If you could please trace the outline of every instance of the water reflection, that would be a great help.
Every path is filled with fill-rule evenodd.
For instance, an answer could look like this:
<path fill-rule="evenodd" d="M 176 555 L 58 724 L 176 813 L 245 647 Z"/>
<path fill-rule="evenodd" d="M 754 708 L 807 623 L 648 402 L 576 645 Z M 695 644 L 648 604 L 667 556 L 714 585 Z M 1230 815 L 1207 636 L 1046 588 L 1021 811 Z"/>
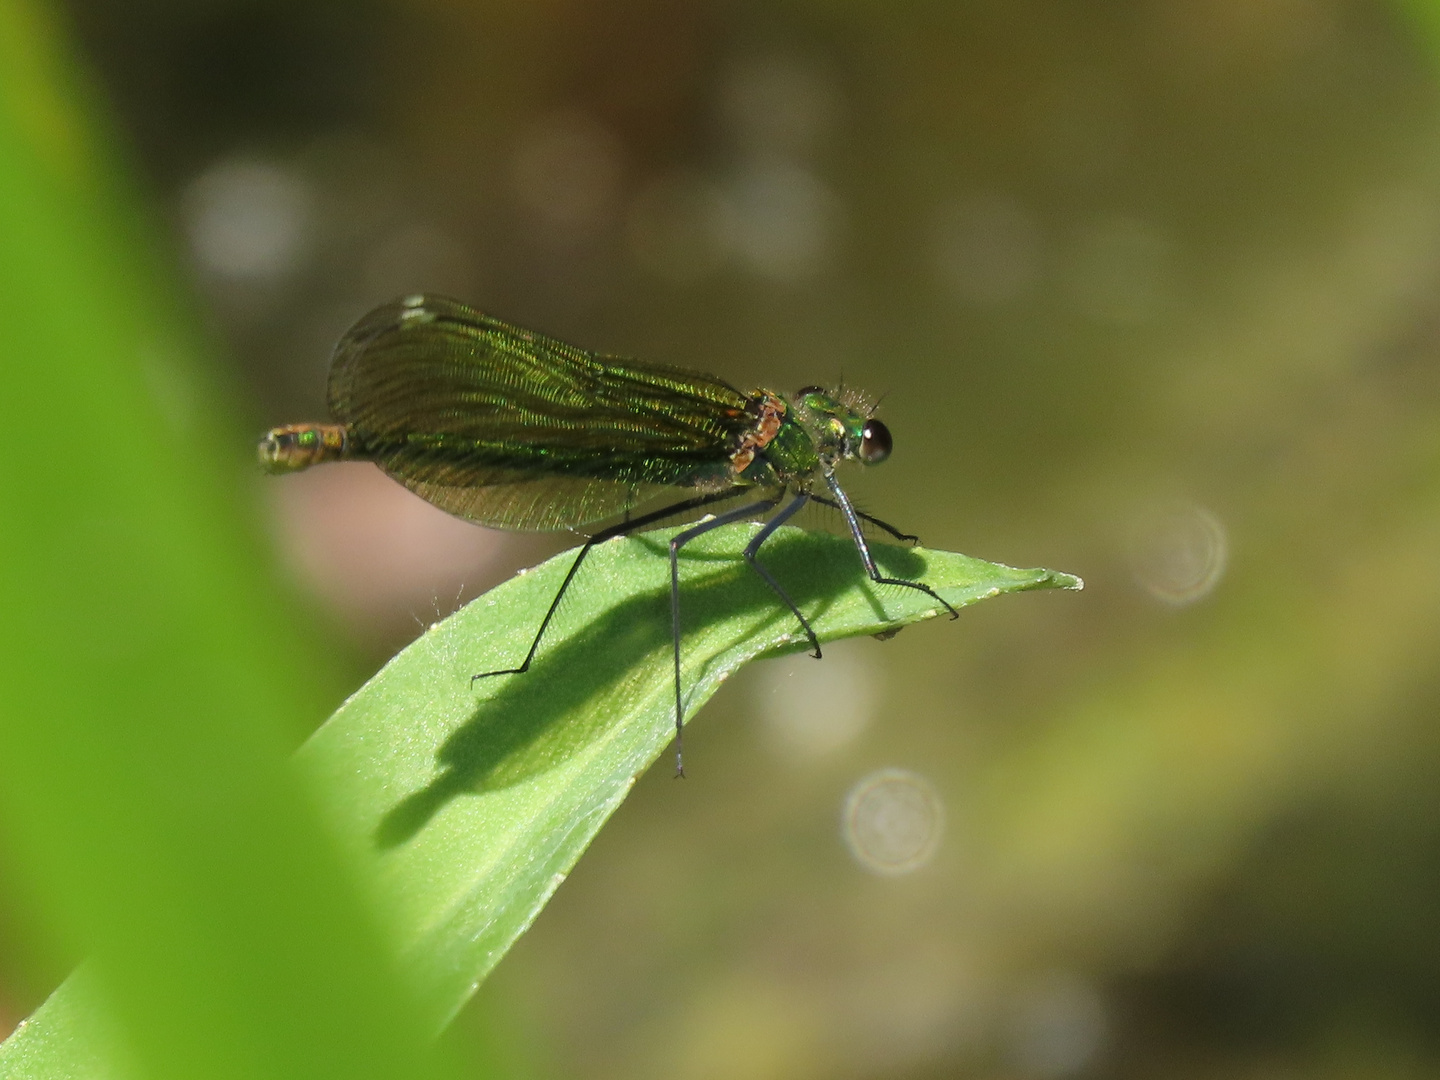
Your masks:
<path fill-rule="evenodd" d="M 1142 515 L 1133 527 L 1129 554 L 1132 571 L 1138 584 L 1156 600 L 1177 607 L 1191 604 L 1209 594 L 1223 578 L 1228 559 L 1228 541 L 1224 526 L 1214 514 L 1199 505 L 1186 502 L 1172 502 L 1157 506 Z"/>
<path fill-rule="evenodd" d="M 852 744 L 871 723 L 881 696 L 880 671 L 869 648 L 871 642 L 842 641 L 824 646 L 824 659 L 818 662 L 807 654 L 798 654 L 765 663 L 757 689 L 757 704 L 771 744 L 777 754 L 787 761 L 819 758 Z"/>
<path fill-rule="evenodd" d="M 277 278 L 297 268 L 308 246 L 314 196 L 302 176 L 275 163 L 229 158 L 212 165 L 193 180 L 182 196 L 182 213 L 196 261 L 207 270 L 224 278 L 251 281 Z"/>
<path fill-rule="evenodd" d="M 915 773 L 900 769 L 884 769 L 866 776 L 852 788 L 845 801 L 842 819 L 842 832 L 846 843 L 857 862 L 868 871 L 885 876 L 898 876 L 912 873 L 929 863 L 938 849 L 944 828 L 944 806 L 938 794 L 927 780 Z"/>

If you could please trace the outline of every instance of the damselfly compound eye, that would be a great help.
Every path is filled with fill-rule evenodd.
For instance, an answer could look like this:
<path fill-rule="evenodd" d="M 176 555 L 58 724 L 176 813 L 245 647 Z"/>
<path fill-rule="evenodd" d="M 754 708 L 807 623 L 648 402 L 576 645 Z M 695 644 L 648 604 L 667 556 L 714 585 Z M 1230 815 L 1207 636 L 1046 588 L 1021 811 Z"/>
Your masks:
<path fill-rule="evenodd" d="M 861 462 L 865 464 L 874 464 L 882 462 L 890 455 L 893 445 L 892 437 L 887 427 L 881 422 L 873 418 L 867 421 L 862 433 L 862 438 L 858 453 Z"/>

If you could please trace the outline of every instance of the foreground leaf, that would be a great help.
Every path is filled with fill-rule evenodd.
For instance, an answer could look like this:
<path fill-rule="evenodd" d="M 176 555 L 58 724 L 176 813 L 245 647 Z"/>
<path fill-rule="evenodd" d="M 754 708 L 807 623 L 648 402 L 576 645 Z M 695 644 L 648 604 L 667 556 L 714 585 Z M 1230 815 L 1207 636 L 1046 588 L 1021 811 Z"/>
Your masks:
<path fill-rule="evenodd" d="M 137 1080 L 144 1075 L 106 1003 L 104 990 L 95 984 L 95 972 L 87 965 L 76 970 L 55 992 L 0 1045 L 0 1079 L 15 1080 Z"/>
<path fill-rule="evenodd" d="M 274 580 L 254 530 L 253 466 L 236 451 L 248 441 L 208 374 L 212 369 L 157 228 L 164 215 L 137 199 L 84 73 L 93 68 L 67 48 L 68 13 L 43 0 L 0 0 L 0 325 L 3 329 L 3 404 L 7 442 L 37 451 L 23 467 L 0 470 L 0 809 L 6 896 L 31 956 L 55 958 L 81 946 L 92 952 L 90 965 L 0 1049 L 0 1077 L 114 1077 L 132 1069 L 147 1080 L 407 1080 L 453 1073 L 431 1058 L 432 1041 L 400 992 L 365 899 L 350 881 L 287 760 L 295 719 L 311 712 L 322 657 Z"/>
<path fill-rule="evenodd" d="M 357 692 L 301 750 L 298 762 L 316 781 L 335 829 L 354 853 L 374 867 L 374 886 L 390 915 L 403 965 L 437 1030 L 449 1020 L 535 917 L 603 823 L 674 735 L 666 530 L 602 544 L 588 559 L 528 673 L 471 682 L 470 676 L 520 661 L 574 554 L 567 552 L 494 590 L 430 629 Z M 739 558 L 756 524 L 719 529 L 688 545 L 682 558 L 686 716 L 691 716 L 740 665 L 756 658 L 805 648 L 793 618 Z M 810 617 L 821 641 L 888 632 L 939 613 L 932 599 L 915 590 L 875 585 L 866 578 L 849 539 L 785 528 L 765 546 L 765 562 Z M 957 607 L 1006 592 L 1082 586 L 1077 577 L 1045 570 L 1019 570 L 950 553 L 877 544 L 875 557 L 887 575 L 924 580 Z"/>

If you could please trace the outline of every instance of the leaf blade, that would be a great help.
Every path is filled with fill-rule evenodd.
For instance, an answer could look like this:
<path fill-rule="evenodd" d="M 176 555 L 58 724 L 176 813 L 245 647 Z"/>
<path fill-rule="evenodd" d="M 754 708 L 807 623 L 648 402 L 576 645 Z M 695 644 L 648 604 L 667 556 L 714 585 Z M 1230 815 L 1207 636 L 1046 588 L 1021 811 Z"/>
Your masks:
<path fill-rule="evenodd" d="M 371 860 L 379 900 L 390 910 L 401 960 L 436 1030 L 444 1026 L 543 907 L 598 830 L 674 735 L 668 595 L 668 529 L 597 546 L 527 674 L 469 683 L 472 673 L 511 666 L 521 657 L 574 555 L 567 552 L 492 591 L 429 630 L 356 693 L 299 752 L 298 764 L 316 781 L 336 831 L 358 857 Z M 745 662 L 806 647 L 791 617 L 739 559 L 757 524 L 744 524 L 717 530 L 687 546 L 682 562 L 683 673 L 688 718 Z M 808 614 L 821 641 L 888 632 L 940 613 L 932 599 L 915 590 L 876 586 L 865 577 L 848 539 L 785 528 L 766 545 L 764 560 Z M 950 553 L 876 545 L 875 554 L 887 574 L 926 581 L 957 608 L 1006 592 L 1082 587 L 1078 578 L 1046 570 L 1019 570 Z"/>

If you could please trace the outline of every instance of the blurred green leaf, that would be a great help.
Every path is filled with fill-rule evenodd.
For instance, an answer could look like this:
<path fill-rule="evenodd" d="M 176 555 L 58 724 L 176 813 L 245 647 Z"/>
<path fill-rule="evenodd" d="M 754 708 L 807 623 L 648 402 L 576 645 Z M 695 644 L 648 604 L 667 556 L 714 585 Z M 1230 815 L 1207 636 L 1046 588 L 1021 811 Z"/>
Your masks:
<path fill-rule="evenodd" d="M 401 962 L 437 1031 L 449 1020 L 539 912 L 598 830 L 675 734 L 666 530 L 601 545 L 590 556 L 528 672 L 470 683 L 472 674 L 518 663 L 575 555 L 567 552 L 503 585 L 427 631 L 348 701 L 299 753 L 300 764 L 317 779 L 336 830 L 359 858 L 372 860 L 381 901 L 395 911 Z M 683 673 L 687 715 L 692 715 L 740 665 L 752 659 L 807 647 L 791 615 L 740 558 L 757 524 L 718 529 L 685 547 L 682 560 Z M 764 548 L 764 561 L 809 615 L 821 641 L 892 631 L 937 614 L 935 601 L 918 591 L 870 583 L 848 538 L 784 528 Z M 1009 591 L 1081 587 L 1078 578 L 1045 570 L 1019 570 L 945 552 L 876 545 L 876 560 L 889 575 L 924 580 L 957 607 Z"/>
<path fill-rule="evenodd" d="M 87 1080 L 129 1080 L 143 1075 L 104 1001 L 102 989 L 95 985 L 94 971 L 83 967 L 68 978 L 31 1017 L 26 1020 L 0 1046 L 0 1078 L 73 1078 Z"/>
<path fill-rule="evenodd" d="M 29 903 L 29 931 L 56 956 L 89 954 L 83 988 L 74 981 L 0 1052 L 3 1076 L 91 1076 L 116 1070 L 111 1032 L 119 1033 L 137 1072 L 149 1078 L 414 1077 L 434 1074 L 431 1045 L 398 983 L 354 877 L 327 836 L 289 762 L 295 718 L 314 709 L 314 678 L 323 661 L 274 586 L 241 498 L 249 489 L 223 448 L 244 446 L 206 388 L 201 349 L 149 223 L 109 145 L 49 8 L 19 0 L 0 0 L 0 326 L 7 444 L 15 456 L 0 477 L 0 834 L 8 882 Z"/>

